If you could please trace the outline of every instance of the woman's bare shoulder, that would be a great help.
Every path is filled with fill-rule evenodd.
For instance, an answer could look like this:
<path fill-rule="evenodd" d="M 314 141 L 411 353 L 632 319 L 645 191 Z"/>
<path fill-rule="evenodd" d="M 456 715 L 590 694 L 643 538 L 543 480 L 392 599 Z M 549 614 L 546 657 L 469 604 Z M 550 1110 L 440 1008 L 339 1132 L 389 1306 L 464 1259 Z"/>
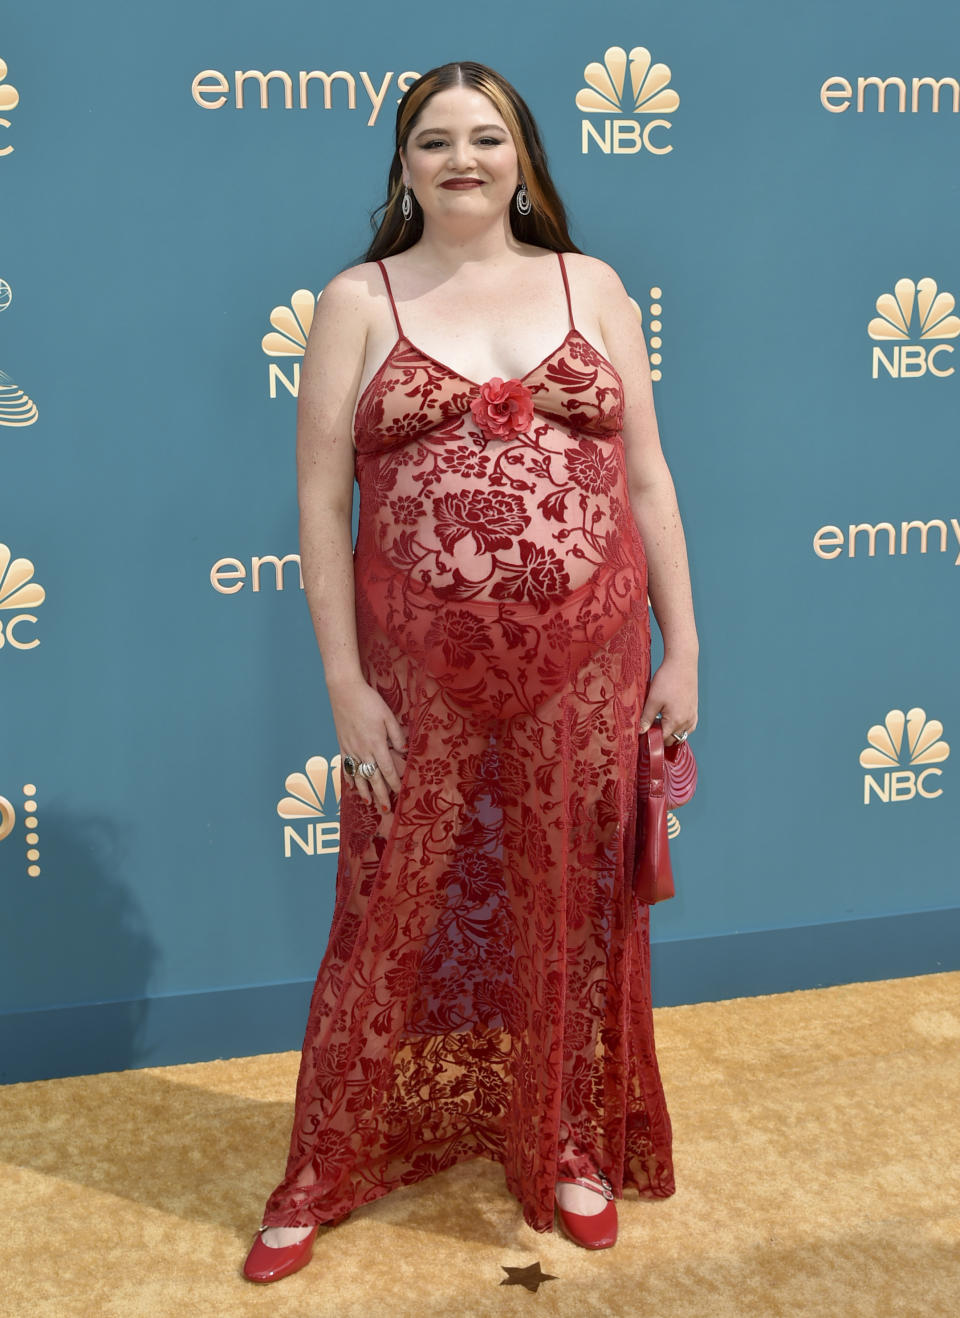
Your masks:
<path fill-rule="evenodd" d="M 617 320 L 627 315 L 630 308 L 629 296 L 617 271 L 604 260 L 582 253 L 565 254 L 574 306 L 579 308 L 576 314 L 586 323 L 591 319 L 599 326 L 601 335 L 606 339 L 608 334 L 617 334 Z"/>
<path fill-rule="evenodd" d="M 375 261 L 360 263 L 338 272 L 329 279 L 320 291 L 323 296 L 330 295 L 339 302 L 346 304 L 374 295 L 383 289 L 383 282 L 378 265 Z"/>
<path fill-rule="evenodd" d="M 384 295 L 383 281 L 376 261 L 358 263 L 338 272 L 327 281 L 318 294 L 315 314 L 329 331 L 336 333 L 345 331 L 361 334 L 365 339 L 368 328 L 376 319 L 375 303 Z"/>
<path fill-rule="evenodd" d="M 618 273 L 611 265 L 599 258 L 583 253 L 564 253 L 564 261 L 571 274 L 584 290 L 594 290 L 599 298 L 625 288 Z"/>

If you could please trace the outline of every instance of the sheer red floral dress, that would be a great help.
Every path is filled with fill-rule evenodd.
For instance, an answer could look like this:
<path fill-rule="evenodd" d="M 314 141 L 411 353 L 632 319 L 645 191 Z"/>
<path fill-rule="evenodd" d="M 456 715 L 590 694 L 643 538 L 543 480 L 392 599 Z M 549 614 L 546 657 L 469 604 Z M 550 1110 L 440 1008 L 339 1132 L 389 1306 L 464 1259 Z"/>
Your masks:
<path fill-rule="evenodd" d="M 354 568 L 362 670 L 407 730 L 406 770 L 388 815 L 344 786 L 335 910 L 309 1009 L 285 1177 L 267 1200 L 263 1225 L 299 1226 L 337 1222 L 355 1207 L 478 1155 L 498 1162 L 530 1228 L 553 1230 L 556 1176 L 603 1169 L 618 1199 L 628 1185 L 649 1199 L 674 1193 L 671 1128 L 656 1058 L 650 996 L 649 907 L 634 899 L 629 879 L 634 844 L 637 726 L 651 675 L 646 558 L 628 500 L 622 433 L 623 383 L 611 364 L 575 329 L 564 260 L 558 253 L 571 323 L 563 342 L 519 381 L 475 383 L 418 349 L 403 333 L 384 265 L 380 263 L 399 337 L 359 400 L 355 420 L 356 472 L 361 498 Z"/>

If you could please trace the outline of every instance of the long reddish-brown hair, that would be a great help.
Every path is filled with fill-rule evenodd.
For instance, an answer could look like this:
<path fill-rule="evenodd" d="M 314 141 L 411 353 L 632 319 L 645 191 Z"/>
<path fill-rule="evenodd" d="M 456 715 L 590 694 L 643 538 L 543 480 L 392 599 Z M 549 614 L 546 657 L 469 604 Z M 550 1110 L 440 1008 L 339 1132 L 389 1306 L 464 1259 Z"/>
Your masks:
<path fill-rule="evenodd" d="M 517 153 L 520 173 L 530 198 L 531 211 L 522 216 L 511 201 L 509 212 L 512 231 L 517 240 L 556 251 L 579 252 L 568 234 L 566 212 L 550 176 L 540 135 L 530 110 L 515 88 L 495 70 L 474 61 L 451 62 L 427 71 L 408 88 L 397 107 L 395 134 L 395 149 L 388 176 L 386 201 L 370 215 L 375 234 L 363 259 L 370 262 L 406 250 L 420 240 L 423 230 L 423 212 L 412 192 L 413 216 L 405 222 L 401 209 L 403 185 L 400 150 L 405 148 L 416 119 L 431 96 L 452 86 L 466 86 L 484 93 L 495 105 L 512 136 Z"/>

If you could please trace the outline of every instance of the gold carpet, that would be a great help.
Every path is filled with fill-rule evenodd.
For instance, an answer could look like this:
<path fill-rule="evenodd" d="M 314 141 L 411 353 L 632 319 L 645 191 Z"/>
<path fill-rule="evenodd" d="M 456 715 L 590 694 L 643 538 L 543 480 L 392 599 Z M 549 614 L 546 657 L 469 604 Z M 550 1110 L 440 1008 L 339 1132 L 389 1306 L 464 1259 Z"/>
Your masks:
<path fill-rule="evenodd" d="M 0 1089 L 1 1312 L 4 1318 L 240 1318 L 261 1313 L 276 1318 L 380 1318 L 507 1315 L 641 1315 L 653 1318 L 956 1318 L 960 1311 L 960 971 L 656 1010 L 656 1040 L 674 1136 L 677 1193 L 665 1201 L 641 1202 L 632 1191 L 619 1206 L 619 1240 L 613 1249 L 591 1252 L 574 1245 L 559 1232 L 540 1236 L 525 1225 L 498 1164 L 476 1159 L 363 1207 L 336 1228 L 320 1228 L 308 1267 L 275 1283 L 251 1284 L 239 1272 L 268 1194 L 283 1174 L 299 1052 L 10 1085 Z M 501 1281 L 536 1262 L 550 1279 L 534 1290 Z"/>

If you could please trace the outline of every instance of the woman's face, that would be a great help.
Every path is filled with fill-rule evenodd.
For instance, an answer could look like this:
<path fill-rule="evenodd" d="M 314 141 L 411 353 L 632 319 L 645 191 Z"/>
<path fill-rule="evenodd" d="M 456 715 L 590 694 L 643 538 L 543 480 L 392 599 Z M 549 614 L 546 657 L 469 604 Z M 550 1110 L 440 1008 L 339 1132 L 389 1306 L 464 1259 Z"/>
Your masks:
<path fill-rule="evenodd" d="M 448 222 L 460 219 L 479 220 L 500 215 L 510 204 L 519 181 L 518 158 L 511 134 L 492 101 L 477 89 L 458 86 L 436 93 L 424 103 L 408 136 L 405 150 L 400 153 L 403 166 L 403 177 L 423 209 L 425 218 Z M 444 186 L 457 179 L 477 180 L 473 186 Z"/>

